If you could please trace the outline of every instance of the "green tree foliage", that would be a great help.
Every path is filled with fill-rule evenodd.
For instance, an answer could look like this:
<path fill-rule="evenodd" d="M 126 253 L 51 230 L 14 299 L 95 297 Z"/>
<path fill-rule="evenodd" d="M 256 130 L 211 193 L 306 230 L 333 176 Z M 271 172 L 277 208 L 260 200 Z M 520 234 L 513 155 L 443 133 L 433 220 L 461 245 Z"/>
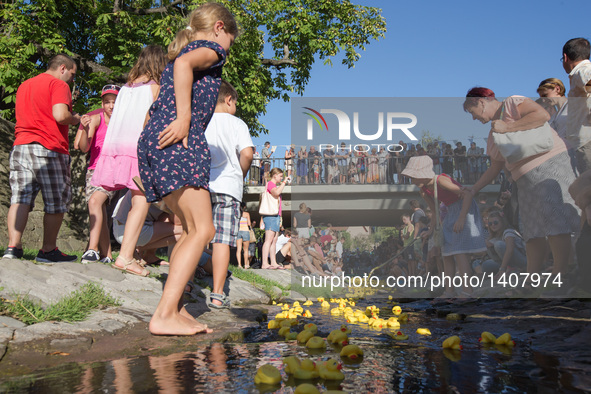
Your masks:
<path fill-rule="evenodd" d="M 203 1 L 179 0 L 2 0 L 0 4 L 0 112 L 5 119 L 13 120 L 15 92 L 21 82 L 45 70 L 48 59 L 56 53 L 64 52 L 74 57 L 79 65 L 76 84 L 80 94 L 75 109 L 82 113 L 98 104 L 97 94 L 104 83 L 124 83 L 126 73 L 134 62 L 141 48 L 148 44 L 168 45 L 178 30 L 184 28 L 187 15 Z M 221 0 L 235 15 L 241 27 L 242 34 L 231 50 L 228 63 L 224 70 L 224 77 L 236 87 L 240 96 L 239 116 L 247 122 L 255 135 L 267 130 L 257 119 L 264 111 L 270 100 L 279 99 L 288 100 L 290 91 L 302 95 L 309 80 L 311 67 L 318 60 L 330 65 L 336 57 L 347 67 L 353 67 L 370 41 L 385 36 L 386 26 L 380 9 L 353 4 L 348 0 Z"/>

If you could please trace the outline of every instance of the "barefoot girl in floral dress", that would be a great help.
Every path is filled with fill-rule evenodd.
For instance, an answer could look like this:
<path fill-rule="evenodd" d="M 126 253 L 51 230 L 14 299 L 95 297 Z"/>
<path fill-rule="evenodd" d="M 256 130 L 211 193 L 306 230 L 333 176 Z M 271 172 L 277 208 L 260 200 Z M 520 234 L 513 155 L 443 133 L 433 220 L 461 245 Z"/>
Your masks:
<path fill-rule="evenodd" d="M 237 25 L 231 13 L 222 5 L 215 3 L 207 3 L 194 10 L 190 16 L 187 28 L 180 31 L 169 47 L 168 57 L 170 61 L 162 74 L 160 95 L 149 111 L 150 118 L 138 142 L 138 154 L 140 175 L 145 188 L 148 203 L 162 199 L 181 221 L 183 226 L 183 233 L 171 254 L 169 274 L 159 303 L 149 325 L 150 333 L 157 335 L 193 335 L 200 332 L 212 332 L 206 325 L 198 323 L 182 306 L 181 299 L 185 286 L 195 271 L 201 252 L 214 235 L 211 203 L 208 188 L 210 164 L 210 155 L 204 132 L 215 108 L 226 55 L 237 34 Z"/>

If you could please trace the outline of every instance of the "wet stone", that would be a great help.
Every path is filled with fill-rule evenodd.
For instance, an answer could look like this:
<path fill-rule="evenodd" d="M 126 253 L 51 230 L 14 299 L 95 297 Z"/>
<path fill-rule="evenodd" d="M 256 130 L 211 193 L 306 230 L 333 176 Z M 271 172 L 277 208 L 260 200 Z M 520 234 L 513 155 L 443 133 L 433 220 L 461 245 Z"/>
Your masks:
<path fill-rule="evenodd" d="M 55 339 L 50 342 L 48 348 L 49 353 L 57 352 L 70 353 L 78 353 L 82 351 L 86 351 L 90 349 L 92 345 L 92 338 L 80 337 L 75 338 Z"/>

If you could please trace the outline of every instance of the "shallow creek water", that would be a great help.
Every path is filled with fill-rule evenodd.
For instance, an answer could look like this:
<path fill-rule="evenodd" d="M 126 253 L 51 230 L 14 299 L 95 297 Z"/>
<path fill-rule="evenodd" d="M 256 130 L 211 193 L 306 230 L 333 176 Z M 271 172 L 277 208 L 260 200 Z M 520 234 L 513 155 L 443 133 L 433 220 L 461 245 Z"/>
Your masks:
<path fill-rule="evenodd" d="M 462 322 L 452 321 L 426 313 L 429 303 L 422 301 L 408 306 L 402 305 L 403 310 L 411 310 L 408 324 L 403 324 L 400 330 L 411 337 L 405 341 L 395 341 L 385 333 L 390 329 L 375 330 L 364 324 L 351 324 L 350 342 L 358 345 L 366 352 L 362 362 L 357 364 L 342 364 L 345 378 L 342 382 L 314 381 L 320 389 L 340 389 L 347 392 L 369 393 L 420 392 L 459 392 L 464 393 L 483 392 L 582 392 L 575 388 L 580 377 L 572 376 L 561 367 L 556 357 L 534 351 L 525 338 L 517 338 L 517 345 L 512 349 L 482 346 L 478 343 L 479 333 L 462 331 Z M 266 326 L 249 331 L 242 343 L 217 343 L 168 355 L 153 355 L 87 364 L 68 364 L 6 381 L 0 383 L 0 392 L 73 393 L 130 393 L 165 392 L 169 393 L 202 392 L 234 393 L 267 392 L 292 393 L 298 383 L 282 372 L 284 379 L 279 387 L 263 387 L 253 384 L 257 368 L 266 363 L 273 364 L 283 371 L 282 358 L 288 356 L 311 357 L 318 361 L 334 357 L 339 359 L 339 349 L 330 346 L 320 353 L 312 353 L 294 341 L 285 342 L 277 334 L 277 330 L 268 330 Z M 316 304 L 309 308 L 314 316 L 306 321 L 318 324 L 320 336 L 326 337 L 330 331 L 345 323 L 343 316 L 332 317 L 328 310 L 322 311 Z M 454 353 L 445 352 L 440 348 L 443 338 L 458 333 L 462 337 L 463 351 Z M 392 304 L 373 301 L 381 310 L 380 317 L 389 318 Z M 432 331 L 432 336 L 422 336 L 416 333 L 418 327 L 427 327 Z M 361 302 L 356 308 L 363 309 L 370 304 Z"/>

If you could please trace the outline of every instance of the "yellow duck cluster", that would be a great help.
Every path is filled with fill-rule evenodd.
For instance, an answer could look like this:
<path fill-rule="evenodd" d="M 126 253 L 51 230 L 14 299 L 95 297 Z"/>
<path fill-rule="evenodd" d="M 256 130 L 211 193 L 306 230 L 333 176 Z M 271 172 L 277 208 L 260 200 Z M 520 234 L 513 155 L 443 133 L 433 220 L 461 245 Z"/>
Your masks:
<path fill-rule="evenodd" d="M 283 310 L 267 323 L 269 329 L 279 329 L 278 334 L 288 341 L 294 340 L 308 349 L 325 350 L 328 343 L 339 346 L 341 359 L 356 362 L 361 362 L 364 352 L 358 345 L 350 344 L 349 337 L 351 330 L 346 324 L 330 332 L 326 339 L 318 335 L 318 327 L 313 323 L 304 324 L 302 332 L 294 332 L 290 331 L 294 326 L 299 324 L 298 317 L 304 317 L 308 318 L 312 316 L 309 310 L 304 310 L 297 301 L 292 304 L 277 304 Z M 327 300 L 319 297 L 317 301 L 322 309 L 334 316 L 342 316 L 349 323 L 354 324 L 363 323 L 376 330 L 392 329 L 386 333 L 396 341 L 406 341 L 410 336 L 400 331 L 401 324 L 408 323 L 409 317 L 398 305 L 393 306 L 391 311 L 394 316 L 387 319 L 379 318 L 380 309 L 374 305 L 368 306 L 365 310 L 355 309 L 355 301 L 344 298 L 334 298 Z M 315 361 L 311 359 L 300 359 L 294 356 L 283 358 L 284 372 L 298 380 L 308 380 L 318 378 L 329 380 L 341 380 L 346 377 L 341 371 L 342 365 L 334 358 L 324 361 Z M 267 363 L 259 368 L 255 377 L 255 383 L 275 385 L 281 383 L 281 372 L 275 367 Z M 453 361 L 459 361 L 462 348 L 460 336 L 452 336 L 444 339 L 442 346 L 444 354 L 447 358 Z M 489 332 L 482 332 L 479 342 L 486 345 L 494 345 L 506 349 L 511 349 L 515 344 L 508 332 L 497 338 Z M 316 386 L 305 383 L 298 385 L 294 393 L 314 393 L 319 392 Z M 428 336 L 432 335 L 428 328 L 417 328 L 416 333 L 423 336 Z M 314 305 L 312 301 L 308 300 L 302 304 L 308 306 Z M 338 305 L 333 308 L 331 304 Z M 454 315 L 451 320 L 455 319 Z"/>

